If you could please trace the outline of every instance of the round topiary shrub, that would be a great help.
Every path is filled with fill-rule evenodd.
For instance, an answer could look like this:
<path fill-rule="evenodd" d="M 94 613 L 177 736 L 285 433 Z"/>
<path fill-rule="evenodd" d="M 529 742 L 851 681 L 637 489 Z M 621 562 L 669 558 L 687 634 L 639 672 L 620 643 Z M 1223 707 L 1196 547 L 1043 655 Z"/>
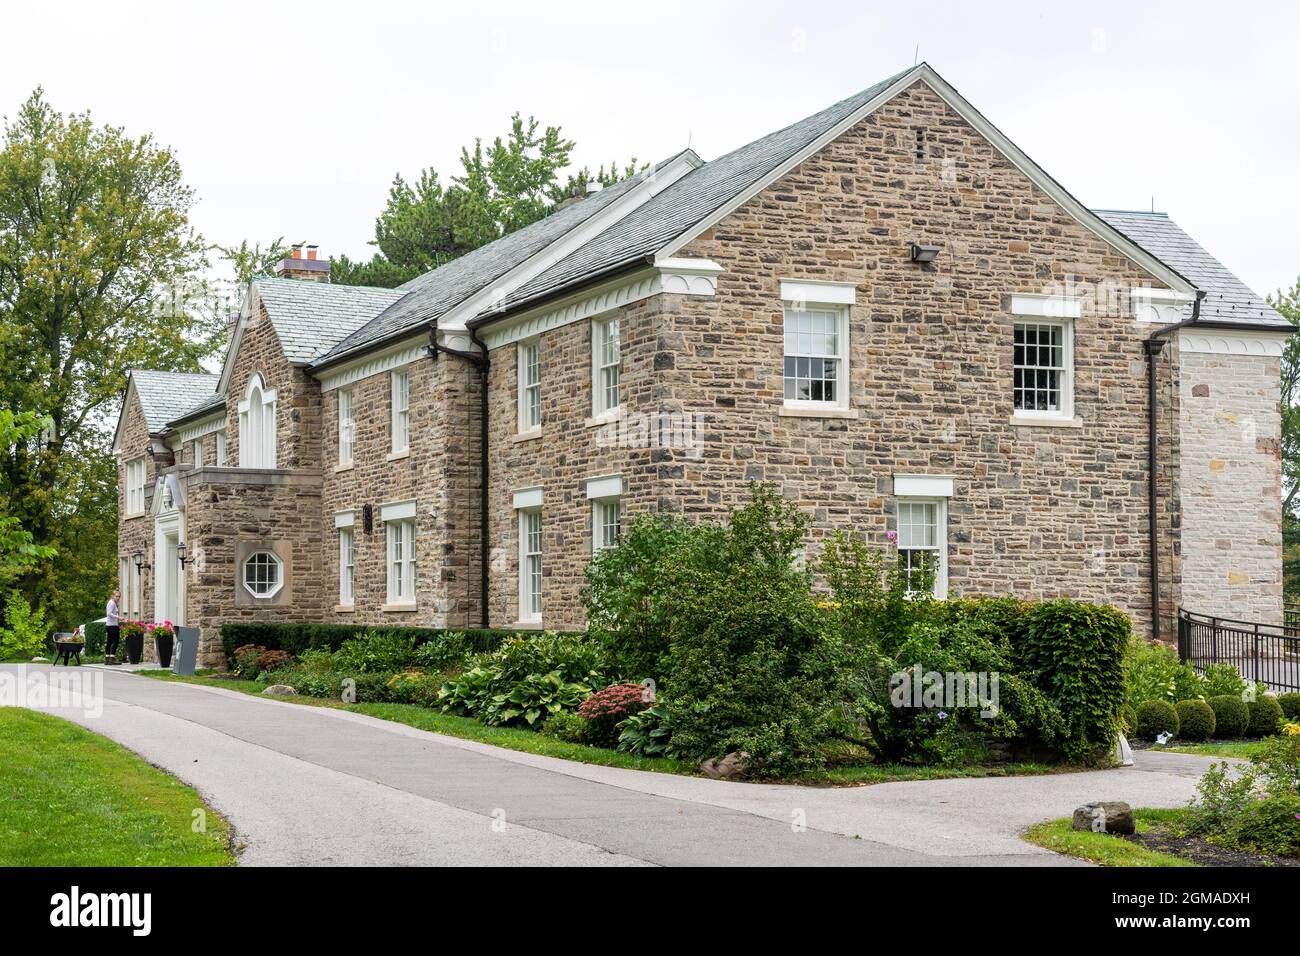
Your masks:
<path fill-rule="evenodd" d="M 1214 711 L 1205 701 L 1198 699 L 1190 699 L 1179 702 L 1176 706 L 1180 737 L 1188 741 L 1206 741 L 1215 733 L 1216 719 Z"/>
<path fill-rule="evenodd" d="M 1279 720 L 1284 716 L 1277 698 L 1269 696 L 1260 696 L 1256 700 L 1248 702 L 1249 718 L 1247 732 L 1248 736 L 1259 738 L 1271 736 L 1277 733 Z"/>
<path fill-rule="evenodd" d="M 1277 699 L 1283 713 L 1289 720 L 1295 720 L 1300 719 L 1300 693 L 1292 692 L 1279 695 Z"/>
<path fill-rule="evenodd" d="M 1249 711 L 1245 702 L 1236 696 L 1223 695 L 1210 698 L 1208 704 L 1214 712 L 1216 722 L 1215 733 L 1221 739 L 1234 739 L 1242 737 L 1246 732 L 1249 721 Z"/>
<path fill-rule="evenodd" d="M 1178 734 L 1180 726 L 1178 713 L 1172 704 L 1160 700 L 1152 700 L 1141 703 L 1137 709 L 1137 740 L 1152 741 L 1161 733 Z"/>

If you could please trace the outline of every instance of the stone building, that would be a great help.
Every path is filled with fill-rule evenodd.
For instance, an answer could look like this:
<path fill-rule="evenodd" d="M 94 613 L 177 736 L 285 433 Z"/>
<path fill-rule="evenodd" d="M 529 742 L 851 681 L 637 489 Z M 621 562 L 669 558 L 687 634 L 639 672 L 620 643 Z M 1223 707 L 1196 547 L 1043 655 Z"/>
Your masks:
<path fill-rule="evenodd" d="M 201 627 L 207 663 L 219 663 L 219 624 L 233 620 L 571 628 L 581 626 L 583 569 L 631 517 L 650 511 L 718 516 L 747 498 L 750 481 L 772 482 L 813 517 L 809 554 L 836 528 L 863 533 L 912 567 L 931 567 L 939 594 L 1067 595 L 1116 603 L 1143 629 L 1170 636 L 1177 607 L 1270 623 L 1281 618 L 1279 355 L 1290 326 L 1163 214 L 1087 210 L 924 63 L 709 163 L 687 150 L 394 290 L 329 285 L 328 262 L 295 251 L 276 278 L 252 282 L 219 377 L 132 372 L 114 444 L 121 461 L 120 569 L 129 612 Z"/>

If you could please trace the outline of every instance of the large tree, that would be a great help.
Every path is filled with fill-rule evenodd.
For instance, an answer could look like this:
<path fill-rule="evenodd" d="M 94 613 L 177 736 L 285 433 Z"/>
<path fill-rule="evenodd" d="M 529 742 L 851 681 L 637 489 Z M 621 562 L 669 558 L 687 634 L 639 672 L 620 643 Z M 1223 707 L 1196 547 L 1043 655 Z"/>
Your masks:
<path fill-rule="evenodd" d="M 19 582 L 29 598 L 46 607 L 55 626 L 69 626 L 100 608 L 114 576 L 117 469 L 111 454 L 111 428 L 130 367 L 195 371 L 224 338 L 224 322 L 209 310 L 193 307 L 193 291 L 206 264 L 204 243 L 189 224 L 193 195 L 173 154 L 146 136 L 131 137 L 121 128 L 95 125 L 89 114 L 62 115 L 50 106 L 39 88 L 6 124 L 0 150 L 0 406 L 40 415 L 48 423 L 38 440 L 0 449 L 0 499 L 38 544 L 58 548 L 59 558 L 39 560 Z"/>
<path fill-rule="evenodd" d="M 1281 365 L 1281 395 L 1282 456 L 1284 503 L 1283 511 L 1290 514 L 1300 485 L 1300 395 L 1296 392 L 1300 384 L 1300 336 L 1291 336 L 1284 347 Z M 1278 291 L 1267 297 L 1269 303 L 1292 324 L 1300 325 L 1300 279 L 1290 289 Z"/>
<path fill-rule="evenodd" d="M 424 169 L 412 183 L 398 173 L 391 186 L 386 207 L 376 220 L 374 245 L 380 250 L 368 261 L 356 262 L 343 255 L 333 262 L 332 281 L 349 284 L 395 287 L 464 254 L 534 222 L 551 213 L 563 199 L 584 194 L 589 183 L 608 185 L 637 172 L 635 159 L 624 167 L 612 162 L 594 174 L 585 167 L 560 180 L 575 143 L 562 137 L 560 127 L 541 127 L 536 118 L 513 115 L 508 133 L 487 145 L 477 138 L 472 148 L 462 148 L 460 173 L 445 183 L 435 168 Z"/>

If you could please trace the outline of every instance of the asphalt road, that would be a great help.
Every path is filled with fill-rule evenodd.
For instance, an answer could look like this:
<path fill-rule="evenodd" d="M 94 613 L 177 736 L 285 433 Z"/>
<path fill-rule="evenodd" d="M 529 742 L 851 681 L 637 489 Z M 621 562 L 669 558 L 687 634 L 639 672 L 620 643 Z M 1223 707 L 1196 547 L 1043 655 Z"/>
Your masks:
<path fill-rule="evenodd" d="M 64 716 L 121 743 L 196 788 L 235 827 L 243 865 L 919 865 L 1078 865 L 1021 841 L 1018 834 L 1035 821 L 1067 815 L 1079 804 L 1101 799 L 1123 799 L 1137 806 L 1185 805 L 1209 758 L 1142 752 L 1134 768 L 1035 777 L 940 780 L 845 788 L 816 788 L 717 781 L 600 767 L 499 749 L 338 710 L 310 707 L 104 670 L 102 712 L 85 712 L 79 698 L 33 708 Z"/>

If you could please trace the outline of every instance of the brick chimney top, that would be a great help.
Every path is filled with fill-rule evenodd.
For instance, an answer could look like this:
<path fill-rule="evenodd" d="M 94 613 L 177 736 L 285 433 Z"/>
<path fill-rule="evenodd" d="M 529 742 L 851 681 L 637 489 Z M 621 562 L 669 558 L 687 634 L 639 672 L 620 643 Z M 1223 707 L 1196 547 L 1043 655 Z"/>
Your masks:
<path fill-rule="evenodd" d="M 290 256 L 280 261 L 275 269 L 278 277 L 329 283 L 330 279 L 330 260 L 318 259 L 318 245 L 303 242 L 292 245 Z"/>

